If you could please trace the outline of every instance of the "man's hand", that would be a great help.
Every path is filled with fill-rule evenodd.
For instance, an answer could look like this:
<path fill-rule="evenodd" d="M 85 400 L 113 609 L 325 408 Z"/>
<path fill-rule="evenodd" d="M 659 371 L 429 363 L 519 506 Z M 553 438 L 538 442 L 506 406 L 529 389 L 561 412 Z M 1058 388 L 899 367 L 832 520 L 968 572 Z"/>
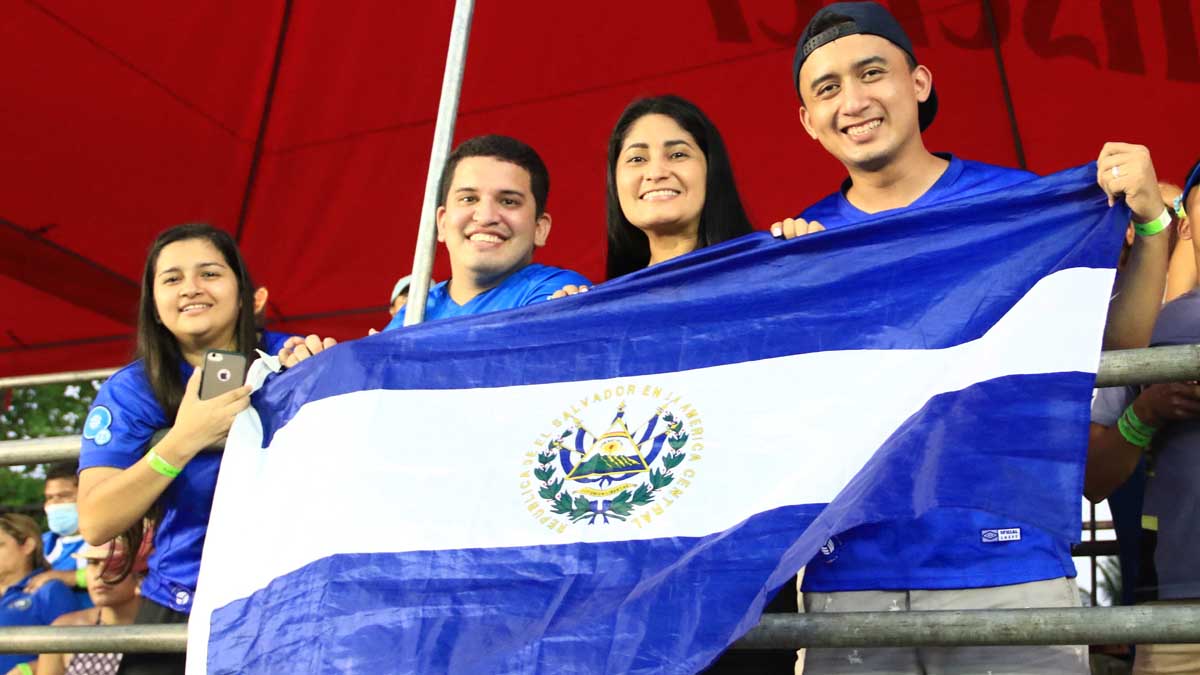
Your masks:
<path fill-rule="evenodd" d="M 585 285 L 566 285 L 549 296 L 549 299 L 555 299 L 587 292 L 590 288 Z"/>
<path fill-rule="evenodd" d="M 1200 386 L 1195 383 L 1170 383 L 1152 385 L 1143 390 L 1134 402 L 1134 412 L 1143 423 L 1158 428 L 1172 422 L 1195 419 L 1200 416 Z"/>
<path fill-rule="evenodd" d="M 76 574 L 74 571 L 51 570 L 37 574 L 29 580 L 24 589 L 26 593 L 33 593 L 47 583 L 53 580 L 57 580 L 63 583 L 69 587 L 74 589 L 76 582 Z"/>
<path fill-rule="evenodd" d="M 1149 151 L 1145 146 L 1114 142 L 1104 144 L 1097 161 L 1097 182 L 1108 197 L 1108 202 L 1111 207 L 1118 197 L 1124 197 L 1135 223 L 1146 223 L 1156 219 L 1163 213 L 1164 205 Z"/>
<path fill-rule="evenodd" d="M 318 353 L 336 345 L 337 341 L 332 338 L 321 338 L 316 335 L 310 335 L 304 338 L 293 336 L 286 341 L 277 355 L 282 365 L 290 368 Z"/>
<path fill-rule="evenodd" d="M 770 228 L 771 236 L 788 240 L 800 236 L 825 231 L 825 227 L 815 220 L 810 222 L 799 218 L 794 219 L 789 218 L 782 221 L 774 223 Z"/>

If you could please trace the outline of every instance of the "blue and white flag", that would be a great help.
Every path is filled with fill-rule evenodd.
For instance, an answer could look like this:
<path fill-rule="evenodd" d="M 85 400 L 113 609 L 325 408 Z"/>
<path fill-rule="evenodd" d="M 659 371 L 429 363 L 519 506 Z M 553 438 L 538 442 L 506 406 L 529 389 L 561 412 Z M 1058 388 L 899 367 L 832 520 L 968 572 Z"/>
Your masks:
<path fill-rule="evenodd" d="M 1089 401 L 1127 209 L 1108 208 L 1088 166 L 991 194 L 876 219 L 861 225 L 782 242 L 758 234 L 699 251 L 572 297 L 513 311 L 435 322 L 340 345 L 267 382 L 254 398 L 258 416 L 242 415 L 227 443 L 190 628 L 189 673 L 694 673 L 757 623 L 764 604 L 832 535 L 861 524 L 911 517 L 945 506 L 986 509 L 1068 540 L 1077 538 Z"/>

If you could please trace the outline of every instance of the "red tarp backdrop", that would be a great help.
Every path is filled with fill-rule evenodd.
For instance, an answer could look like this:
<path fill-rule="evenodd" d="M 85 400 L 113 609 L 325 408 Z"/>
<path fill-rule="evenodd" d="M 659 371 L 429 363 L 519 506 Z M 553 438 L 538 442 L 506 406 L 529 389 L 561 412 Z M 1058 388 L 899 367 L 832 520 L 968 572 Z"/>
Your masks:
<path fill-rule="evenodd" d="M 390 286 L 411 264 L 453 3 L 317 2 L 92 3 L 81 0 L 4 0 L 0 5 L 0 58 L 9 65 L 0 81 L 0 376 L 119 365 L 127 360 L 144 251 L 158 230 L 184 221 L 208 221 L 237 234 L 257 282 L 270 288 L 269 320 L 274 329 L 353 338 L 387 322 L 384 306 Z M 553 233 L 540 261 L 575 268 L 597 281 L 602 277 L 604 250 L 604 168 L 607 137 L 621 109 L 636 96 L 675 92 L 699 103 L 725 135 L 745 202 L 757 227 L 794 213 L 838 186 L 844 171 L 800 127 L 790 70 L 795 38 L 821 2 L 814 0 L 677 0 L 661 3 L 512 3 L 478 0 L 455 139 L 486 133 L 513 134 L 537 147 L 551 170 Z M 1185 123 L 1200 106 L 1200 0 L 893 0 L 888 4 L 904 24 L 937 84 L 942 109 L 925 137 L 929 148 L 979 160 L 1049 172 L 1094 159 L 1105 139 L 1148 144 L 1162 178 L 1176 181 L 1200 152 L 1200 140 Z M 449 267 L 442 254 L 434 274 L 445 279 Z"/>

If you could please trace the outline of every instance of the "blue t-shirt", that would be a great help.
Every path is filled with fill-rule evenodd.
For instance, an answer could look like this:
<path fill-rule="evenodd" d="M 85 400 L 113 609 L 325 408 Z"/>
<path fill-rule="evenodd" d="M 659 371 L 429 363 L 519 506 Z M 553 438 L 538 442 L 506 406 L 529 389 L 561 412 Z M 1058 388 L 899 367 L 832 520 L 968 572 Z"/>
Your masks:
<path fill-rule="evenodd" d="M 162 513 L 154 534 L 154 549 L 148 561 L 149 570 L 141 585 L 142 596 L 176 611 L 190 612 L 221 458 L 220 453 L 202 452 L 194 457 L 170 484 L 160 498 Z M 139 360 L 114 373 L 99 390 L 85 424 L 79 464 L 81 471 L 95 467 L 129 468 L 144 456 L 154 432 L 169 426 L 164 412 L 153 393 L 143 362 Z M 265 332 L 262 341 L 268 354 L 276 353 L 288 335 Z M 184 361 L 178 364 L 185 382 L 194 369 Z"/>
<path fill-rule="evenodd" d="M 43 544 L 43 552 L 52 570 L 67 571 L 73 571 L 87 567 L 84 562 L 73 557 L 84 545 L 83 536 L 78 534 L 65 536 L 60 536 L 50 531 L 42 534 Z"/>
<path fill-rule="evenodd" d="M 837 535 L 807 566 L 803 583 L 804 591 L 827 592 L 866 590 L 946 589 L 1007 585 L 1076 575 L 1068 541 L 1059 540 L 1038 529 L 1009 522 L 993 513 L 963 508 L 936 508 L 915 519 L 860 526 Z M 930 189 L 906 208 L 919 208 L 1001 189 L 1036 178 L 1034 174 L 1020 170 L 993 166 L 943 155 L 950 165 Z M 821 200 L 800 214 L 805 220 L 817 220 L 829 230 L 901 210 L 869 214 L 853 206 L 844 196 L 850 181 L 845 182 L 840 191 Z M 1020 538 L 1001 542 L 983 540 L 982 530 L 1019 528 Z"/>
<path fill-rule="evenodd" d="M 45 583 L 35 592 L 31 594 L 23 591 L 29 580 L 39 572 L 35 572 L 9 587 L 0 598 L 0 627 L 29 626 L 47 626 L 61 615 L 79 609 L 75 595 L 67 586 L 56 580 Z M 0 673 L 6 673 L 18 664 L 37 660 L 37 654 L 0 654 Z"/>
<path fill-rule="evenodd" d="M 576 272 L 533 263 L 512 274 L 499 285 L 474 297 L 464 305 L 459 305 L 449 296 L 449 281 L 440 282 L 431 288 L 427 299 L 425 321 L 488 313 L 522 307 L 546 300 L 551 294 L 567 285 L 590 285 L 590 281 Z M 385 328 L 385 331 L 403 327 L 405 308 L 401 308 Z"/>

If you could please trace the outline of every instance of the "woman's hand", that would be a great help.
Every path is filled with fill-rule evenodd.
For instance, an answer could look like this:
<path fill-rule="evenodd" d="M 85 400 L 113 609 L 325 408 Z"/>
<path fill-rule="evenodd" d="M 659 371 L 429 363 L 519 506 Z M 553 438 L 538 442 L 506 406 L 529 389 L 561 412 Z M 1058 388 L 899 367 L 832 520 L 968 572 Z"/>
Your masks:
<path fill-rule="evenodd" d="M 277 355 L 282 365 L 289 368 L 337 344 L 336 340 L 328 337 L 323 339 L 316 335 L 310 335 L 304 338 L 296 336 L 290 337 L 281 348 Z"/>
<path fill-rule="evenodd" d="M 182 457 L 164 458 L 182 460 L 177 466 L 181 466 L 205 448 L 216 444 L 225 439 L 236 415 L 249 407 L 251 388 L 248 384 L 207 400 L 200 400 L 198 392 L 202 369 L 196 368 L 189 379 L 174 424 L 164 441 L 170 439 L 170 446 L 186 454 Z"/>
<path fill-rule="evenodd" d="M 817 221 L 808 221 L 798 218 L 790 218 L 771 224 L 770 231 L 773 237 L 789 240 L 799 236 L 825 231 L 825 227 Z"/>
<path fill-rule="evenodd" d="M 583 293 L 588 291 L 589 287 L 585 285 L 566 285 L 549 296 L 549 299 L 554 299 Z"/>

